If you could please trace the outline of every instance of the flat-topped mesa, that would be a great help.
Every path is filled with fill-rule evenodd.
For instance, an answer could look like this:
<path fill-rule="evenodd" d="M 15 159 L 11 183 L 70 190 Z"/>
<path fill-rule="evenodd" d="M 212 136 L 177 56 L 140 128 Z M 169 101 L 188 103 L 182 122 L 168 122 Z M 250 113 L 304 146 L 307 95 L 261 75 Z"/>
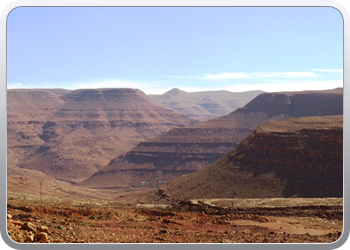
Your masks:
<path fill-rule="evenodd" d="M 123 130 L 135 130 L 144 135 L 141 140 L 146 138 L 148 132 L 153 136 L 166 131 L 173 127 L 182 126 L 195 123 L 186 116 L 169 109 L 162 107 L 155 103 L 142 92 L 136 89 L 88 89 L 72 91 L 62 97 L 66 102 L 64 106 L 54 114 L 48 122 L 43 126 L 45 139 L 66 134 L 73 130 L 77 127 L 81 126 L 90 131 L 104 127 L 108 129 L 113 128 L 120 128 L 114 131 L 119 136 L 124 137 L 129 135 Z M 140 138 L 134 138 L 135 134 L 131 134 L 129 139 L 135 143 L 140 141 Z M 153 134 L 154 133 L 157 129 L 157 133 Z"/>
<path fill-rule="evenodd" d="M 318 116 L 327 115 L 333 112 L 339 112 L 343 110 L 342 98 L 338 98 L 343 94 L 342 88 L 338 88 L 338 89 L 322 91 L 287 92 L 275 93 L 267 93 L 259 95 L 259 96 L 246 105 L 245 113 L 258 112 L 264 112 L 270 117 L 277 116 L 283 114 L 288 114 L 289 117 L 299 117 L 320 115 Z"/>
<path fill-rule="evenodd" d="M 342 90 L 336 90 L 288 93 L 265 93 L 258 96 L 244 107 L 224 116 L 187 127 L 176 128 L 155 138 L 146 141 L 139 144 L 125 155 L 116 158 L 81 184 L 93 187 L 142 187 L 142 179 L 152 175 L 162 176 L 165 181 L 170 181 L 184 174 L 188 174 L 201 169 L 214 162 L 223 156 L 260 125 L 270 121 L 277 121 L 293 117 L 317 115 L 343 115 L 343 97 Z"/>
<path fill-rule="evenodd" d="M 39 170 L 58 178 L 77 181 L 88 177 L 115 157 L 125 153 L 140 142 L 148 138 L 156 136 L 167 131 L 172 128 L 189 125 L 197 123 L 188 117 L 173 110 L 158 105 L 140 90 L 132 89 L 84 89 L 70 92 L 60 97 L 66 102 L 46 122 L 42 127 L 43 131 L 42 139 L 46 142 L 21 166 Z"/>
<path fill-rule="evenodd" d="M 324 116 L 322 117 L 310 117 L 294 118 L 276 122 L 271 122 L 258 128 L 223 157 L 205 169 L 196 172 L 179 178 L 175 181 L 168 184 L 168 194 L 172 199 L 182 198 L 225 198 L 230 197 L 253 198 L 284 197 L 343 197 L 343 116 Z"/>
<path fill-rule="evenodd" d="M 149 99 L 143 92 L 137 89 L 125 88 L 119 88 L 117 89 L 81 89 L 73 91 L 61 97 L 66 101 L 68 106 L 72 106 L 75 108 L 81 108 L 86 109 L 90 107 L 94 107 L 98 102 L 98 106 L 99 105 L 103 104 L 107 106 L 101 106 L 101 108 L 106 108 L 111 107 L 115 108 L 117 104 L 121 109 L 130 108 L 136 108 L 141 106 L 139 105 L 145 105 L 149 106 L 154 102 Z"/>
<path fill-rule="evenodd" d="M 131 121 L 134 123 L 156 123 L 153 119 L 157 119 L 157 123 L 163 123 L 164 124 L 171 122 L 173 126 L 179 125 L 179 126 L 192 123 L 187 121 L 189 117 L 160 106 L 141 91 L 136 89 L 88 89 L 84 90 L 78 90 L 70 92 L 62 97 L 66 102 L 60 111 L 55 113 L 52 120 L 59 121 L 63 120 L 65 122 L 72 120 L 75 121 L 82 121 L 86 122 L 93 121 L 104 121 L 110 123 L 111 126 L 124 125 L 123 122 Z M 127 123 L 125 125 L 131 125 Z"/>

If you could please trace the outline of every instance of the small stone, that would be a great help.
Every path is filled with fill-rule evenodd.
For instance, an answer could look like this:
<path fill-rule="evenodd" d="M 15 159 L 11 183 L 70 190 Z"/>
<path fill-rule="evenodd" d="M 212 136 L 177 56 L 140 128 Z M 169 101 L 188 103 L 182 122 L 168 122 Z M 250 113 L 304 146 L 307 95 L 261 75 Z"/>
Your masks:
<path fill-rule="evenodd" d="M 33 242 L 34 240 L 34 235 L 33 234 L 28 236 L 27 236 L 25 240 L 27 242 Z"/>
<path fill-rule="evenodd" d="M 12 219 L 12 215 L 11 214 L 7 214 L 7 219 Z"/>
<path fill-rule="evenodd" d="M 44 232 L 39 232 L 41 233 L 37 233 L 35 236 L 36 241 L 47 242 L 48 240 L 48 234 Z"/>
<path fill-rule="evenodd" d="M 33 224 L 29 222 L 25 222 L 22 226 L 21 229 L 34 232 L 34 234 L 37 230 L 36 231 L 36 226 Z"/>
<path fill-rule="evenodd" d="M 19 226 L 23 226 L 24 223 L 19 221 L 12 221 L 12 224 Z"/>
<path fill-rule="evenodd" d="M 48 227 L 46 226 L 40 226 L 39 230 L 37 231 L 39 232 L 43 232 L 48 233 Z"/>
<path fill-rule="evenodd" d="M 35 221 L 31 218 L 28 218 L 27 217 L 26 222 L 32 222 Z"/>

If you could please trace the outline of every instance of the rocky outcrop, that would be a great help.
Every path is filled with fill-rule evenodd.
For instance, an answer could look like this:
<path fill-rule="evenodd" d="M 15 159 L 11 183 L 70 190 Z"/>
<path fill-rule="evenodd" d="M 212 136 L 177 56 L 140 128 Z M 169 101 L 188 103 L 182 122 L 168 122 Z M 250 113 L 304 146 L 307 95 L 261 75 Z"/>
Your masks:
<path fill-rule="evenodd" d="M 215 163 L 202 170 L 186 176 L 181 177 L 168 185 L 168 195 L 173 198 L 179 198 L 185 196 L 189 198 L 210 198 L 233 197 L 253 198 L 272 197 L 343 197 L 343 121 L 342 116 L 324 116 L 322 117 L 307 117 L 267 123 L 257 129 L 236 147 Z"/>
<path fill-rule="evenodd" d="M 245 106 L 227 115 L 191 126 L 173 129 L 168 132 L 157 137 L 140 143 L 126 154 L 114 159 L 106 166 L 102 168 L 90 178 L 83 182 L 82 185 L 99 188 L 108 187 L 143 187 L 142 180 L 146 179 L 153 175 L 159 176 L 163 181 L 170 181 L 184 174 L 188 174 L 201 169 L 222 157 L 259 126 L 269 121 L 278 121 L 292 117 L 330 115 L 341 115 L 343 111 L 343 98 L 342 89 L 334 89 L 336 90 L 287 93 L 265 93 L 258 96 Z"/>

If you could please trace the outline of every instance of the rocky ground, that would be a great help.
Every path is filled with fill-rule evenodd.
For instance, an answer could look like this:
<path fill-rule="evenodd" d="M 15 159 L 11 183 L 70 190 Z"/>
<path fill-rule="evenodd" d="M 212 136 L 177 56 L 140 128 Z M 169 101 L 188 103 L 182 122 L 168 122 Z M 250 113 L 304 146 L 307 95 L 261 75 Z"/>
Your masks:
<path fill-rule="evenodd" d="M 8 197 L 7 226 L 9 237 L 17 242 L 26 243 L 32 242 L 53 243 L 298 243 L 328 243 L 336 241 L 341 236 L 343 222 L 342 199 L 322 199 L 322 205 L 319 200 L 300 201 L 296 199 L 291 203 L 281 199 L 276 204 L 276 199 L 252 200 L 236 200 L 233 211 L 230 201 L 223 202 L 217 201 L 213 202 L 200 200 L 180 201 L 169 206 L 162 205 L 156 206 L 143 204 L 123 203 L 109 200 L 51 200 L 49 204 L 45 199 L 42 204 L 39 196 L 28 196 L 11 193 Z"/>

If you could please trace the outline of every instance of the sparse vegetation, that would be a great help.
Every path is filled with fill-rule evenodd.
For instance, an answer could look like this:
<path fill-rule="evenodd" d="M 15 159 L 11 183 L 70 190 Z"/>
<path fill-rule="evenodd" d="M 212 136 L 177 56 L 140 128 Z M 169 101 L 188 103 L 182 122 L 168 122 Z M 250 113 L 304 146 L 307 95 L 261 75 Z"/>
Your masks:
<path fill-rule="evenodd" d="M 78 224 L 84 227 L 88 226 L 88 223 L 84 222 L 82 222 L 80 223 Z"/>

